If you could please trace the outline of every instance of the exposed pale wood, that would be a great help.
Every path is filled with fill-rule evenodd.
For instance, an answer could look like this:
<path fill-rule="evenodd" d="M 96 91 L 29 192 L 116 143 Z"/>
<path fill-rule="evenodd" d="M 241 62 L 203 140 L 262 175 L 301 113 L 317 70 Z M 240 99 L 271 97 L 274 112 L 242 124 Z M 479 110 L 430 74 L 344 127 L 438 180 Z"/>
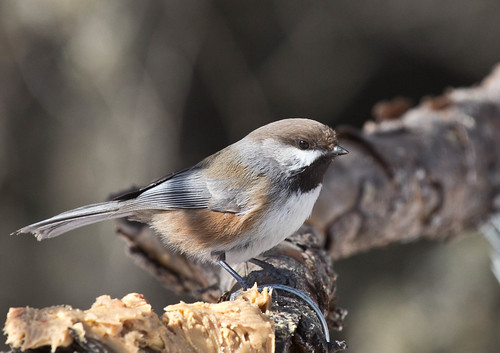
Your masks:
<path fill-rule="evenodd" d="M 349 156 L 337 160 L 327 174 L 323 191 L 313 213 L 310 224 L 261 257 L 279 271 L 248 266 L 249 280 L 260 284 L 283 283 L 296 287 L 309 295 L 328 316 L 331 330 L 340 329 L 345 312 L 335 305 L 335 275 L 332 261 L 378 247 L 421 239 L 441 239 L 458 235 L 467 229 L 476 227 L 496 209 L 500 180 L 500 69 L 496 69 L 479 87 L 451 90 L 441 97 L 429 99 L 397 118 L 393 116 L 376 123 L 367 123 L 361 131 L 347 127 L 339 130 L 343 133 L 342 144 L 350 150 Z M 130 253 L 136 261 L 150 272 L 168 288 L 208 301 L 228 298 L 223 290 L 227 285 L 226 279 L 220 277 L 219 268 L 194 263 L 180 255 L 171 253 L 148 228 L 136 223 L 120 220 L 117 231 L 127 240 Z M 280 293 L 271 313 L 276 325 L 276 352 L 322 352 L 337 350 L 339 346 L 326 347 L 318 320 L 312 311 L 298 299 Z"/>

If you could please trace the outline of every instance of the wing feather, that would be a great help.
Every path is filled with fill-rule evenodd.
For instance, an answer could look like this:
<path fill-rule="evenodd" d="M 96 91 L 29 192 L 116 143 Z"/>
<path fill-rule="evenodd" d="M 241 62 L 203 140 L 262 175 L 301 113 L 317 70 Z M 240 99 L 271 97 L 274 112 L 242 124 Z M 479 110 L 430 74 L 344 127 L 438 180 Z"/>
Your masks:
<path fill-rule="evenodd" d="M 229 180 L 214 179 L 208 178 L 203 174 L 203 168 L 197 166 L 181 171 L 158 180 L 143 188 L 123 195 L 114 199 L 120 201 L 129 200 L 130 202 L 123 206 L 123 211 L 141 211 L 154 209 L 161 210 L 184 209 L 209 209 L 217 212 L 236 213 L 244 211 L 248 198 L 245 192 L 240 188 L 235 188 Z"/>
<path fill-rule="evenodd" d="M 203 179 L 199 168 L 191 168 L 172 175 L 158 182 L 153 183 L 137 192 L 126 194 L 125 197 L 136 196 L 136 198 L 126 206 L 128 210 L 137 211 L 152 209 L 166 210 L 177 209 L 203 209 L 208 207 L 208 204 L 212 196 L 209 192 Z"/>

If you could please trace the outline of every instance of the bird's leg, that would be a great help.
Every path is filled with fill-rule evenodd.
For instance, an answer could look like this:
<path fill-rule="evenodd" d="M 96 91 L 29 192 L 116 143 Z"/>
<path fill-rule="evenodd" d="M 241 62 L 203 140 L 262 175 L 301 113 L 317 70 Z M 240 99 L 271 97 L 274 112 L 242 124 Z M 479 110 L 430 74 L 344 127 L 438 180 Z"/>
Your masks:
<path fill-rule="evenodd" d="M 271 264 L 259 259 L 255 258 L 252 258 L 247 261 L 250 262 L 266 270 L 276 271 L 276 268 L 272 265 Z"/>
<path fill-rule="evenodd" d="M 242 286 L 243 290 L 247 290 L 250 287 L 247 281 L 236 272 L 225 260 L 219 260 L 218 262 L 220 266 L 228 272 L 238 283 Z"/>
<path fill-rule="evenodd" d="M 291 279 L 286 276 L 274 266 L 271 264 L 259 259 L 255 258 L 252 258 L 247 261 L 260 267 L 261 268 L 270 275 L 275 278 L 280 282 L 283 282 L 288 281 Z"/>
<path fill-rule="evenodd" d="M 326 343 L 330 343 L 330 338 L 328 326 L 325 318 L 323 314 L 316 303 L 307 295 L 301 291 L 289 286 L 280 284 L 265 284 L 267 285 L 258 286 L 259 291 L 260 290 L 265 288 L 269 288 L 275 290 L 280 290 L 285 291 L 294 295 L 298 297 L 302 300 L 308 304 L 315 313 L 319 320 L 322 326 L 325 336 Z M 231 295 L 231 299 L 233 298 Z"/>
<path fill-rule="evenodd" d="M 280 284 L 268 284 L 259 286 L 258 287 L 259 291 L 265 288 L 271 288 L 278 291 L 281 290 L 295 295 L 308 304 L 317 316 L 322 326 L 325 335 L 325 339 L 328 344 L 330 344 L 330 338 L 328 326 L 325 318 L 318 306 L 311 298 L 301 291 L 289 286 Z M 250 286 L 247 281 L 236 272 L 225 260 L 225 253 L 217 254 L 218 260 L 218 264 L 228 272 L 241 286 L 243 290 L 247 290 Z M 253 258 L 248 260 L 264 269 L 270 270 L 274 272 L 276 269 L 270 264 L 258 259 Z M 230 295 L 230 300 L 234 300 L 240 291 L 236 291 Z"/>
<path fill-rule="evenodd" d="M 280 290 L 285 291 L 294 295 L 298 297 L 309 305 L 314 312 L 317 316 L 322 326 L 325 336 L 325 340 L 330 344 L 330 339 L 328 326 L 325 318 L 322 312 L 317 305 L 311 298 L 301 291 L 297 289 L 290 286 L 279 284 L 265 284 L 267 285 L 258 286 L 258 289 L 271 288 L 275 290 Z M 278 273 L 275 267 L 270 264 L 255 258 L 253 258 L 248 261 L 259 266 L 264 269 L 274 273 Z M 278 278 L 283 276 L 277 275 Z M 234 292 L 231 298 L 233 299 Z"/>
<path fill-rule="evenodd" d="M 226 262 L 225 257 L 225 253 L 221 252 L 222 253 L 213 253 L 213 255 L 217 257 L 218 264 L 230 274 L 241 286 L 243 290 L 247 290 L 250 286 L 246 280 L 241 276 Z"/>

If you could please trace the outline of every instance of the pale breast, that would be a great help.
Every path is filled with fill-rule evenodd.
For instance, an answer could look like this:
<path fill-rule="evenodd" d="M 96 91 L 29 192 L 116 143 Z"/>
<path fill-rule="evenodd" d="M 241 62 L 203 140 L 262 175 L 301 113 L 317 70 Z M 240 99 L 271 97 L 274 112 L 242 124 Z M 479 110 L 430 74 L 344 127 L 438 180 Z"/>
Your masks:
<path fill-rule="evenodd" d="M 310 215 L 321 190 L 321 184 L 307 193 L 294 193 L 285 198 L 282 202 L 276 201 L 275 207 L 266 213 L 259 224 L 249 232 L 247 236 L 243 238 L 238 246 L 226 250 L 226 258 L 229 263 L 238 263 L 246 261 L 251 258 L 257 256 L 275 246 L 300 228 Z"/>

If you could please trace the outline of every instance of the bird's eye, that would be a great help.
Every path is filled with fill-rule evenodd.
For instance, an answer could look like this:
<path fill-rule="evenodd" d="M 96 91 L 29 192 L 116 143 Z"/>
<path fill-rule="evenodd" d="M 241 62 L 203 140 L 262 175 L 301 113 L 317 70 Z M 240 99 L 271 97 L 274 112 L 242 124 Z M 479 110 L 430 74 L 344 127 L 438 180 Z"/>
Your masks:
<path fill-rule="evenodd" d="M 298 144 L 299 148 L 303 150 L 307 150 L 310 147 L 308 142 L 304 140 L 299 140 Z"/>

